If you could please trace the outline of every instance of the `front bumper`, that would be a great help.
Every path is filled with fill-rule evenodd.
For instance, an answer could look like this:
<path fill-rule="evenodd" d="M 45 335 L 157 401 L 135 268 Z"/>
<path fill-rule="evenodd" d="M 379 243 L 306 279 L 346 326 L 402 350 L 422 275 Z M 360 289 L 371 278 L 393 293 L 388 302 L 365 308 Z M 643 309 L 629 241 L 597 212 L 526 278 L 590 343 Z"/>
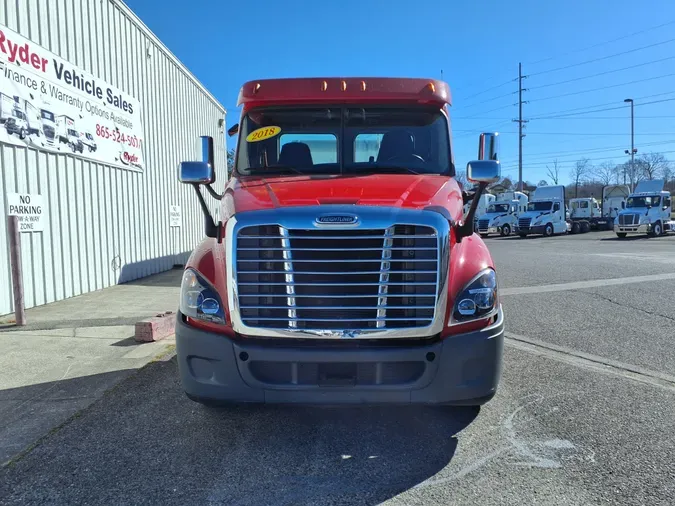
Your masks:
<path fill-rule="evenodd" d="M 501 374 L 504 333 L 504 316 L 500 307 L 497 322 L 484 329 L 455 336 L 427 345 L 375 345 L 353 341 L 356 346 L 344 347 L 326 341 L 299 344 L 291 338 L 278 338 L 265 343 L 260 340 L 233 340 L 223 335 L 200 330 L 186 324 L 179 312 L 176 327 L 176 349 L 180 375 L 184 389 L 191 398 L 209 401 L 270 403 L 332 404 L 370 404 L 395 403 L 474 405 L 486 403 L 496 392 Z"/>
<path fill-rule="evenodd" d="M 517 234 L 521 233 L 532 234 L 538 234 L 543 235 L 545 231 L 545 225 L 535 225 L 537 226 L 523 227 L 516 227 L 515 229 L 515 233 Z"/>
<path fill-rule="evenodd" d="M 614 233 L 627 233 L 646 234 L 651 232 L 652 226 L 651 224 L 629 225 L 622 225 L 614 224 Z"/>

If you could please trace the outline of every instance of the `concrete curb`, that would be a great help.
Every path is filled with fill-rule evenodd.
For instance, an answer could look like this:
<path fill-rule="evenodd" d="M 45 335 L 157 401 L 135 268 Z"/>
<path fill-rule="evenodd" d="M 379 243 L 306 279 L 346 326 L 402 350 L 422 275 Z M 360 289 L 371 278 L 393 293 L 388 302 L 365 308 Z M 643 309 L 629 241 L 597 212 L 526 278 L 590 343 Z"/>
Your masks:
<path fill-rule="evenodd" d="M 151 342 L 161 340 L 167 338 L 175 333 L 175 314 L 171 311 L 164 312 L 154 316 L 135 323 L 135 340 L 138 342 Z"/>

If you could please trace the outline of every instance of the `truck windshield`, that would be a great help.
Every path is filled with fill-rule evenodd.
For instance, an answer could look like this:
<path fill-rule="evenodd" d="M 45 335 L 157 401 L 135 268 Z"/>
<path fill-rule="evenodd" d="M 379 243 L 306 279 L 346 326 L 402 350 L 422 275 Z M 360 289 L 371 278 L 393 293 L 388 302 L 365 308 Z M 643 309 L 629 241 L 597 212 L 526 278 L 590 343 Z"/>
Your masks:
<path fill-rule="evenodd" d="M 641 196 L 639 197 L 630 197 L 627 199 L 626 206 L 628 208 L 644 208 L 650 206 L 658 205 L 655 200 L 660 197 L 654 196 L 656 197 L 648 196 Z"/>
<path fill-rule="evenodd" d="M 26 116 L 25 115 L 22 111 L 14 109 L 13 112 L 13 116 L 20 119 L 25 119 Z"/>
<path fill-rule="evenodd" d="M 527 211 L 550 211 L 552 206 L 552 202 L 548 201 L 544 201 L 540 202 L 529 202 L 527 206 Z"/>
<path fill-rule="evenodd" d="M 509 204 L 494 204 L 489 206 L 487 212 L 490 213 L 505 213 L 509 212 Z"/>
<path fill-rule="evenodd" d="M 41 118 L 49 120 L 53 122 L 55 119 L 54 114 L 51 112 L 43 109 L 42 111 L 41 109 Z"/>
<path fill-rule="evenodd" d="M 236 170 L 240 175 L 335 174 L 395 173 L 435 174 L 455 175 L 451 162 L 449 136 L 446 118 L 437 107 L 408 106 L 390 107 L 359 107 L 338 106 L 334 107 L 277 107 L 252 110 L 243 119 L 240 132 Z"/>
<path fill-rule="evenodd" d="M 75 137 L 79 137 L 79 136 L 78 132 L 72 129 L 68 129 L 68 135 L 71 136 Z"/>

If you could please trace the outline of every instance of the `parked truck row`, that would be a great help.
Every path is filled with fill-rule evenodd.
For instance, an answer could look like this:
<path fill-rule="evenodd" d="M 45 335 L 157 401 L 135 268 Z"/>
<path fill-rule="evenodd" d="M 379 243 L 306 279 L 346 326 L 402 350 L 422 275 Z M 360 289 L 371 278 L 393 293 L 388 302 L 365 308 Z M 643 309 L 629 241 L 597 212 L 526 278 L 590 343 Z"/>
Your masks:
<path fill-rule="evenodd" d="M 498 196 L 482 195 L 478 210 L 484 210 L 476 220 L 475 229 L 483 238 L 495 233 L 505 237 L 513 233 L 523 237 L 534 235 L 548 236 L 567 233 L 575 234 L 588 232 L 592 230 L 614 230 L 620 239 L 630 234 L 646 234 L 650 236 L 658 236 L 675 230 L 675 223 L 671 220 L 672 204 L 670 193 L 664 190 L 664 180 L 640 182 L 632 193 L 627 185 L 608 185 L 603 188 L 600 202 L 594 197 L 572 198 L 565 205 L 565 187 L 561 185 L 538 187 L 529 197 L 522 192 L 506 192 Z"/>

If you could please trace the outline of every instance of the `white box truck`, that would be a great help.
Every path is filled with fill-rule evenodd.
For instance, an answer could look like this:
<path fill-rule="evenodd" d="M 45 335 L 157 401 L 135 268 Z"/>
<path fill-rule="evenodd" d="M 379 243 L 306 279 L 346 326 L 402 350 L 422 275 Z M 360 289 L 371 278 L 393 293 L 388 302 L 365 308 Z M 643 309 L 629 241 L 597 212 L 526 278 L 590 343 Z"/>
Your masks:
<path fill-rule="evenodd" d="M 548 236 L 559 234 L 567 233 L 568 229 L 568 222 L 566 221 L 565 204 L 565 187 L 561 185 L 557 186 L 545 186 L 539 187 L 533 192 L 529 201 L 525 212 L 520 214 L 515 232 L 522 238 L 532 234 Z"/>
<path fill-rule="evenodd" d="M 488 206 L 487 211 L 478 218 L 478 231 L 482 237 L 487 237 L 491 234 L 498 234 L 502 236 L 509 236 L 515 229 L 517 225 L 518 216 L 526 210 L 528 201 L 526 193 L 509 191 L 496 196 L 496 200 Z"/>
<path fill-rule="evenodd" d="M 672 200 L 670 192 L 664 190 L 664 180 L 652 180 L 639 182 L 635 189 L 627 198 L 625 208 L 619 212 L 614 224 L 614 231 L 619 238 L 624 238 L 629 234 L 646 234 L 650 237 L 655 237 L 675 231 L 675 223 L 671 221 L 672 205 Z"/>

